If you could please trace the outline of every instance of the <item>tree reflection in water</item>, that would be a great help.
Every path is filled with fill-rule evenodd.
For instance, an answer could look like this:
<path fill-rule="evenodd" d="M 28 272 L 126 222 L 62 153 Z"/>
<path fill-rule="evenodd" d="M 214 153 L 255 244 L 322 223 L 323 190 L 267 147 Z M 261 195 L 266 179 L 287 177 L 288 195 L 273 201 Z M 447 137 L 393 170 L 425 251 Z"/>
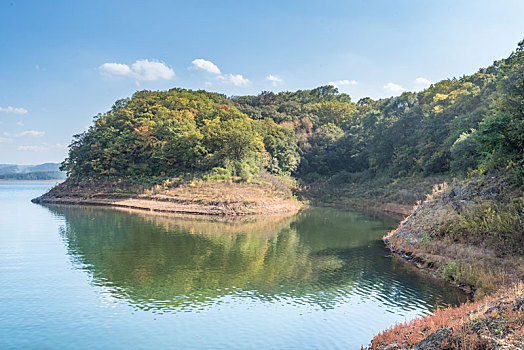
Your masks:
<path fill-rule="evenodd" d="M 332 308 L 352 296 L 357 296 L 364 301 L 373 298 L 392 308 L 405 310 L 454 304 L 466 298 L 461 292 L 418 273 L 404 262 L 389 255 L 379 237 L 397 224 L 394 220 L 329 209 L 312 208 L 293 216 L 246 217 L 238 219 L 217 218 L 211 219 L 166 216 L 90 207 L 60 206 L 47 206 L 55 215 L 66 219 L 61 232 L 75 267 L 89 272 L 95 285 L 100 286 L 111 293 L 112 297 L 124 300 L 138 308 L 157 312 L 202 310 L 222 302 L 225 296 L 271 302 L 309 304 L 325 309 Z"/>

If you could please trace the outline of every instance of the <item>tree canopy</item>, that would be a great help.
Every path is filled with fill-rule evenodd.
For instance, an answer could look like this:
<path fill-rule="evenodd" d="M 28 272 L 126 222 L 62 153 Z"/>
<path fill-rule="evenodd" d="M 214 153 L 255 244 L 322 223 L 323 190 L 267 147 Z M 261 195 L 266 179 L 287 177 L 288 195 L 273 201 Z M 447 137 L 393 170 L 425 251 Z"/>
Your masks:
<path fill-rule="evenodd" d="M 276 174 L 291 174 L 308 180 L 321 176 L 330 176 L 343 171 L 348 173 L 385 174 L 393 178 L 414 174 L 465 173 L 478 168 L 505 167 L 524 168 L 524 40 L 511 55 L 471 75 L 441 81 L 420 92 L 406 92 L 397 97 L 375 100 L 365 97 L 354 104 L 348 94 L 340 93 L 334 86 L 322 86 L 314 89 L 280 93 L 264 92 L 256 96 L 227 97 L 221 94 L 176 88 L 168 91 L 139 91 L 130 98 L 117 101 L 108 113 L 98 115 L 88 131 L 75 136 L 62 167 L 74 176 L 172 176 L 184 173 L 209 172 L 219 168 L 244 177 L 263 169 Z"/>

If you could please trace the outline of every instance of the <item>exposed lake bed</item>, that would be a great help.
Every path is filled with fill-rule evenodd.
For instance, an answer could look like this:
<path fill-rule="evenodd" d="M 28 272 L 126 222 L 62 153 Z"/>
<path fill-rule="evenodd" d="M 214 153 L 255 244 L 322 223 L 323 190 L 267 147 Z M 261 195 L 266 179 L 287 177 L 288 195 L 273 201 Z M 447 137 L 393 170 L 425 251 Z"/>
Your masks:
<path fill-rule="evenodd" d="M 127 209 L 144 210 L 150 212 L 173 214 L 231 216 L 278 214 L 287 213 L 295 213 L 304 205 L 292 195 L 293 184 L 287 183 L 280 178 L 267 173 L 262 180 L 252 182 L 225 180 L 166 179 L 151 182 L 140 179 L 91 178 L 86 179 L 75 177 L 70 178 L 37 197 L 32 199 L 33 203 L 48 204 L 60 204 L 107 207 Z"/>
<path fill-rule="evenodd" d="M 397 225 L 397 221 L 389 218 L 323 208 L 309 208 L 293 216 L 225 222 L 124 212 L 112 209 L 61 205 L 43 206 L 32 204 L 29 200 L 49 189 L 50 183 L 1 183 L 0 188 L 0 207 L 6 218 L 0 233 L 2 263 L 0 267 L 0 309 L 0 347 L 17 348 L 39 345 L 44 347 L 135 348 L 168 347 L 195 348 L 358 348 L 369 343 L 374 334 L 392 325 L 432 311 L 436 306 L 457 305 L 467 297 L 457 289 L 419 273 L 401 259 L 390 254 L 381 240 L 382 235 Z"/>

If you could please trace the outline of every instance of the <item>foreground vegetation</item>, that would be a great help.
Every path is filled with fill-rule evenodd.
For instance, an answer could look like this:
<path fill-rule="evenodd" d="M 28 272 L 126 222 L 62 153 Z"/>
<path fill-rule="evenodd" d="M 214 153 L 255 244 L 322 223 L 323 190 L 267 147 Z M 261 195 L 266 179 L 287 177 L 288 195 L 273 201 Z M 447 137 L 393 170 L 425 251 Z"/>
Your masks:
<path fill-rule="evenodd" d="M 502 289 L 497 293 L 484 297 L 477 301 L 467 303 L 455 308 L 439 309 L 432 315 L 416 319 L 412 321 L 397 325 L 381 333 L 373 339 L 371 349 L 485 349 L 521 349 L 524 342 L 524 285 L 520 283 L 509 289 Z"/>
<path fill-rule="evenodd" d="M 523 289 L 524 273 L 524 194 L 520 188 L 515 187 L 507 173 L 500 172 L 484 176 L 476 176 L 461 182 L 457 181 L 452 185 L 444 184 L 435 187 L 433 194 L 422 203 L 393 231 L 384 238 L 390 249 L 437 276 L 464 289 L 475 297 L 475 301 L 455 309 L 438 310 L 435 314 L 396 326 L 378 335 L 372 342 L 372 349 L 400 349 L 432 344 L 437 348 L 455 348 L 478 349 L 506 347 L 517 348 L 524 343 L 524 293 Z"/>
<path fill-rule="evenodd" d="M 500 64 L 512 63 L 508 75 L 498 82 L 499 97 L 491 102 L 493 112 L 480 123 L 477 130 L 462 135 L 454 144 L 465 142 L 472 144 L 474 148 L 464 147 L 462 162 L 475 159 L 473 169 L 464 180 L 455 180 L 450 184 L 444 183 L 435 187 L 432 195 L 417 205 L 413 212 L 393 231 L 384 238 L 391 250 L 403 256 L 420 267 L 430 270 L 435 275 L 457 285 L 475 296 L 475 302 L 454 309 L 438 310 L 435 314 L 396 326 L 383 332 L 373 339 L 371 349 L 430 348 L 434 349 L 449 348 L 479 349 L 494 348 L 520 348 L 524 342 L 524 297 L 523 293 L 524 267 L 524 141 L 524 51 L 523 41 L 517 51 L 507 60 Z M 481 153 L 475 153 L 479 144 Z"/>

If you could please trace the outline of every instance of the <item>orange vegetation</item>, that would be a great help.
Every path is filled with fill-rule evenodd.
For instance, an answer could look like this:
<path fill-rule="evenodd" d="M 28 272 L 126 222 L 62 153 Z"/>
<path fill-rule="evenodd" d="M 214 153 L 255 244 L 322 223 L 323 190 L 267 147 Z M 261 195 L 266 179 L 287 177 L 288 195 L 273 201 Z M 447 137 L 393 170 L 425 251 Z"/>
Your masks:
<path fill-rule="evenodd" d="M 475 302 L 470 302 L 454 308 L 438 309 L 433 314 L 394 326 L 377 335 L 373 340 L 370 349 L 379 349 L 412 348 L 418 344 L 432 334 L 436 344 L 440 343 L 440 348 L 480 349 L 502 347 L 517 349 L 524 344 L 524 285 L 520 283 L 512 288 L 484 298 Z M 441 331 L 440 337 L 434 332 Z"/>

